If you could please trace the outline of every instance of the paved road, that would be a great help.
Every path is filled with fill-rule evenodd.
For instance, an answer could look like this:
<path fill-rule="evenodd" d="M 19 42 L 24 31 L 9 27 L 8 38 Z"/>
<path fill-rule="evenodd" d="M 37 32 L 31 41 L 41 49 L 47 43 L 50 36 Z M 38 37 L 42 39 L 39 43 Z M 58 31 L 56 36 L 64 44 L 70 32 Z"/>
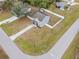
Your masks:
<path fill-rule="evenodd" d="M 39 56 L 29 56 L 22 53 L 10 39 L 2 30 L 1 28 L 0 31 L 0 43 L 4 50 L 8 55 L 10 58 L 11 59 L 61 59 L 61 58 L 69 46 L 73 40 L 75 36 L 79 30 L 79 18 L 69 29 L 59 40 L 51 50 L 46 54 Z"/>
<path fill-rule="evenodd" d="M 53 57 L 53 59 L 61 59 L 61 58 L 69 46 L 73 40 L 75 36 L 77 33 L 78 31 L 79 33 L 79 18 L 69 29 L 59 40 L 55 45 L 49 52 L 49 55 L 50 53 Z"/>
<path fill-rule="evenodd" d="M 28 59 L 27 56 L 22 53 L 16 46 L 12 41 L 4 32 L 0 27 L 0 44 L 3 48 L 6 53 L 9 57 L 11 59 Z"/>

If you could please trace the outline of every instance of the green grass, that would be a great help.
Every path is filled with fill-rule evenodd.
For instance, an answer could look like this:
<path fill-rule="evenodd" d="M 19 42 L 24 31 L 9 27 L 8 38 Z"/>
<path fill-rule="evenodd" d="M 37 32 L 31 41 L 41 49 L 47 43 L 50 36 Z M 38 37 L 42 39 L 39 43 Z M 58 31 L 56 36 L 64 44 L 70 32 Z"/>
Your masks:
<path fill-rule="evenodd" d="M 14 30 L 13 29 L 15 28 L 9 27 L 9 24 L 2 24 L 0 27 L 6 32 L 8 36 L 15 34 Z M 11 23 L 15 24 L 17 22 L 15 21 Z M 11 24 L 10 23 L 10 25 L 11 25 Z"/>
<path fill-rule="evenodd" d="M 45 53 L 48 51 L 52 48 L 52 47 L 58 40 L 68 29 L 76 20 L 79 17 L 79 7 L 78 6 L 73 9 L 71 11 L 64 11 L 64 12 L 61 11 L 57 9 L 55 9 L 53 10 L 53 8 L 52 9 L 50 8 L 49 9 L 51 9 L 53 11 L 57 12 L 57 10 L 60 11 L 59 14 L 63 14 L 65 16 L 65 19 L 63 20 L 63 22 L 60 23 L 60 27 L 59 26 L 54 28 L 54 29 L 50 30 L 50 32 L 47 33 L 43 32 L 43 34 L 41 35 L 42 38 L 41 39 L 42 39 L 42 41 L 39 40 L 40 43 L 36 43 L 35 45 L 34 42 L 31 43 L 30 41 L 28 41 L 29 39 L 27 39 L 27 36 L 26 39 L 25 39 L 21 37 L 21 39 L 16 40 L 17 45 L 20 47 L 24 53 L 27 53 L 31 55 L 39 55 Z M 51 35 L 49 37 L 46 37 L 47 34 Z M 36 32 L 37 33 L 36 38 L 39 32 Z M 33 32 L 35 34 L 35 33 Z M 38 38 L 39 39 L 39 37 Z M 33 40 L 35 40 L 33 39 Z M 27 43 L 27 42 L 29 42 Z M 31 33 L 30 33 L 31 34 Z M 46 38 L 45 38 L 46 37 Z M 27 39 L 27 40 L 26 39 Z M 28 49 L 28 50 L 27 49 Z"/>
<path fill-rule="evenodd" d="M 74 59 L 76 51 L 76 49 L 79 44 L 79 33 L 78 33 L 69 47 L 63 56 L 62 59 Z"/>

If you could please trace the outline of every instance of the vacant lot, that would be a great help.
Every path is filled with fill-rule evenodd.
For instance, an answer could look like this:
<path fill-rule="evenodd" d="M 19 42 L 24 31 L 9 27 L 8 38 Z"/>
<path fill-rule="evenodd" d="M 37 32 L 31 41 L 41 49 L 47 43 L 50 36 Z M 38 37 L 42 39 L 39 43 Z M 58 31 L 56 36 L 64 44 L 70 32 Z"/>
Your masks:
<path fill-rule="evenodd" d="M 76 49 L 78 48 L 79 42 L 79 32 L 74 39 L 70 46 L 67 50 L 63 57 L 61 58 L 64 59 L 77 59 L 75 58 L 76 54 Z"/>
<path fill-rule="evenodd" d="M 0 59 L 9 59 L 7 55 L 5 53 L 1 47 L 0 48 Z"/>
<path fill-rule="evenodd" d="M 30 20 L 24 17 L 22 18 L 17 20 L 11 23 L 2 25 L 1 26 L 3 29 L 9 36 L 14 34 L 18 32 L 29 25 L 31 22 Z"/>
<path fill-rule="evenodd" d="M 49 9 L 50 9 L 50 10 L 65 16 L 65 18 L 63 22 L 62 22 L 53 29 L 47 28 L 49 27 L 39 28 L 34 28 L 25 33 L 21 36 L 15 41 L 18 47 L 20 47 L 21 50 L 25 53 L 27 53 L 31 55 L 39 55 L 45 53 L 50 50 L 52 46 L 56 43 L 59 38 L 63 35 L 66 30 L 68 30 L 68 29 L 76 20 L 79 16 L 79 6 L 77 6 L 71 7 L 73 8 L 69 11 L 64 11 L 64 12 L 54 7 L 56 9 L 50 8 L 54 6 L 51 5 Z"/>

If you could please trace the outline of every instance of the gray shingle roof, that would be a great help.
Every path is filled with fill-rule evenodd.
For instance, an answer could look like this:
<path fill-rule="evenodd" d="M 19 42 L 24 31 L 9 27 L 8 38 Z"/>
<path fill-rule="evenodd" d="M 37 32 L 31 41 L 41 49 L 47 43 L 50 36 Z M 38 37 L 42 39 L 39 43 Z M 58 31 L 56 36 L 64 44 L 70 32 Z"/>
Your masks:
<path fill-rule="evenodd" d="M 66 5 L 66 3 L 64 2 L 56 2 L 56 5 L 59 7 L 64 8 Z"/>
<path fill-rule="evenodd" d="M 45 13 L 39 11 L 37 12 L 31 17 L 36 18 L 36 22 L 35 23 L 37 24 L 37 26 L 39 26 L 39 27 L 43 27 L 45 24 L 47 24 L 49 21 L 50 20 L 50 16 L 46 15 Z M 38 22 L 36 23 L 36 22 Z M 40 21 L 40 22 L 39 22 Z M 38 24 L 37 23 L 38 23 Z"/>

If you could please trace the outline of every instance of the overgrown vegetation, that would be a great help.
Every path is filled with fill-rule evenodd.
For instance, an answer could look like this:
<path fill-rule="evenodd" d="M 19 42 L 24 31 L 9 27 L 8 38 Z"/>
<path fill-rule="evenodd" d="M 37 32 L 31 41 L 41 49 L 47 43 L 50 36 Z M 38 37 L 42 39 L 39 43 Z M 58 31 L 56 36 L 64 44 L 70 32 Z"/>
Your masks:
<path fill-rule="evenodd" d="M 27 3 L 33 6 L 39 7 L 42 8 L 48 8 L 50 5 L 51 4 L 54 2 L 57 2 L 61 0 L 20 0 L 24 2 L 22 3 Z"/>

